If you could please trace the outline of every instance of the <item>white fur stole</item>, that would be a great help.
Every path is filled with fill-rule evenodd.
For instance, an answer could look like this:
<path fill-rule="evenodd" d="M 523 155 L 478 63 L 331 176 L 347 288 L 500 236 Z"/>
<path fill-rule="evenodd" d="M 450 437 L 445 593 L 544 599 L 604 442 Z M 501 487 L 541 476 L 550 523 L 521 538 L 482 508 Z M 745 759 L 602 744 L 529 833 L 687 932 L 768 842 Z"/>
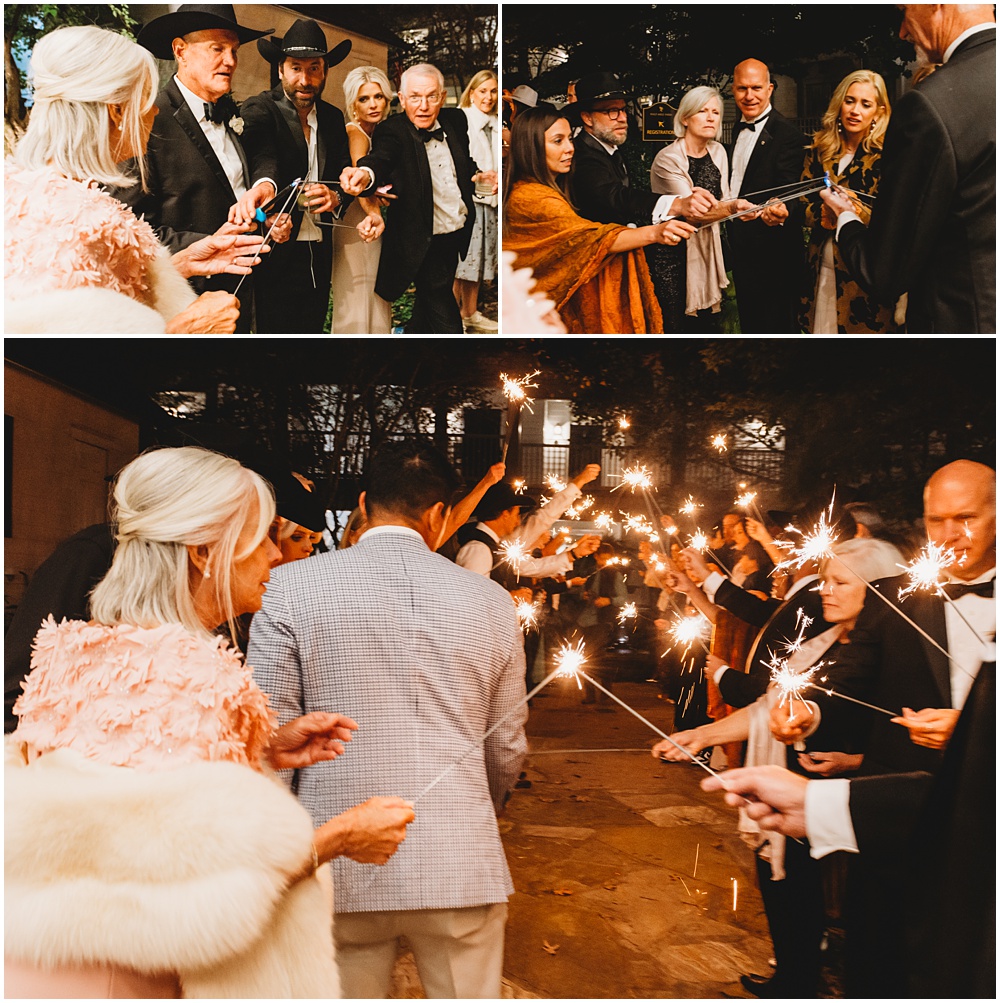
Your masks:
<path fill-rule="evenodd" d="M 332 886 L 327 868 L 289 888 L 287 878 L 300 872 L 310 855 L 313 826 L 308 814 L 282 785 L 241 765 L 224 762 L 205 763 L 154 773 L 98 765 L 64 749 L 46 754 L 29 765 L 13 765 L 9 754 L 5 771 L 5 954 L 41 968 L 94 963 L 116 964 L 144 972 L 177 972 L 186 997 L 299 998 L 339 998 L 339 982 L 332 937 Z"/>

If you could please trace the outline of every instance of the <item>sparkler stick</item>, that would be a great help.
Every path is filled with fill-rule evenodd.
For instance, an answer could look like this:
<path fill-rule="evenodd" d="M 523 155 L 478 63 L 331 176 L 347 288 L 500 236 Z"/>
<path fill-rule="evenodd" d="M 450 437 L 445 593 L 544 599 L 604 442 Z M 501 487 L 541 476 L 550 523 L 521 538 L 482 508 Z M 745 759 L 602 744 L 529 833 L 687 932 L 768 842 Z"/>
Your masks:
<path fill-rule="evenodd" d="M 299 186 L 303 183 L 301 178 L 294 180 L 289 186 L 290 190 L 289 195 L 280 211 L 276 216 L 274 221 L 268 230 L 256 252 L 254 253 L 254 257 L 258 256 L 269 242 L 271 235 L 281 216 L 286 213 L 292 201 L 295 197 Z M 247 276 L 245 275 L 240 278 L 233 295 L 238 294 L 239 290 Z"/>
<path fill-rule="evenodd" d="M 839 698 L 879 712 L 893 718 L 902 716 L 901 712 L 895 712 L 849 696 L 833 689 L 822 686 L 814 682 L 809 682 L 804 685 L 818 690 L 829 696 Z"/>
<path fill-rule="evenodd" d="M 541 371 L 536 371 L 517 379 L 513 378 L 504 373 L 499 374 L 503 385 L 503 393 L 508 399 L 507 428 L 502 451 L 501 462 L 506 462 L 506 458 L 513 435 L 522 406 L 527 406 L 530 413 L 533 399 L 526 394 L 526 389 L 537 387 L 536 383 L 532 382 L 535 376 L 539 375 Z"/>
<path fill-rule="evenodd" d="M 772 205 L 813 194 L 828 187 L 825 179 L 822 184 L 814 184 L 802 191 L 790 192 L 780 197 L 776 196 L 770 198 L 765 202 L 744 210 L 732 213 L 704 225 L 707 226 L 717 225 L 732 219 L 758 212 Z"/>
<path fill-rule="evenodd" d="M 810 186 L 815 183 L 818 183 L 820 179 L 813 179 L 801 179 L 797 181 L 749 193 L 741 193 L 740 197 L 748 199 L 753 196 L 763 195 L 780 192 L 805 185 Z M 822 181 L 822 187 L 827 187 L 826 177 Z"/>
<path fill-rule="evenodd" d="M 812 711 L 808 706 L 802 692 L 807 689 L 816 689 L 831 697 L 835 697 L 877 711 L 893 718 L 900 717 L 901 714 L 841 693 L 833 688 L 820 685 L 812 678 L 828 663 L 820 662 L 801 672 L 797 672 L 789 666 L 788 659 L 778 659 L 772 654 L 771 659 L 767 664 L 771 672 L 771 682 L 774 683 L 780 696 L 779 705 L 798 699 L 811 715 Z M 828 682 L 828 677 L 823 676 L 819 682 Z"/>

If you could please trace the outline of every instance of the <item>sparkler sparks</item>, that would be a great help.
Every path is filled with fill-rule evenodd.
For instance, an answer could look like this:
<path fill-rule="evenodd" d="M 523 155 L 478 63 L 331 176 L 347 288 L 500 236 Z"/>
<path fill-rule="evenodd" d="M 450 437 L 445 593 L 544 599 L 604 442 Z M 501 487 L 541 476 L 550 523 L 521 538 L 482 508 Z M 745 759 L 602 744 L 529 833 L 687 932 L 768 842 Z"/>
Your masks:
<path fill-rule="evenodd" d="M 595 528 L 605 531 L 610 531 L 614 525 L 614 521 L 610 513 L 606 512 L 601 512 L 596 515 L 593 521 Z"/>
<path fill-rule="evenodd" d="M 632 426 L 627 416 L 624 415 L 619 418 L 618 423 L 618 428 L 624 431 L 628 429 Z"/>
<path fill-rule="evenodd" d="M 739 496 L 735 501 L 736 506 L 745 510 L 746 512 L 753 505 L 756 498 L 757 497 L 756 492 L 747 491 Z"/>
<path fill-rule="evenodd" d="M 619 625 L 624 626 L 629 619 L 634 620 L 638 617 L 637 605 L 633 601 L 623 606 L 618 616 L 618 621 Z"/>
<path fill-rule="evenodd" d="M 563 491 L 567 486 L 566 482 L 554 475 L 549 474 L 545 479 L 544 484 L 550 490 L 556 493 Z"/>
<path fill-rule="evenodd" d="M 955 554 L 952 549 L 929 542 L 925 547 L 909 565 L 903 566 L 910 579 L 910 585 L 900 589 L 898 595 L 900 599 L 917 591 L 939 592 L 941 579 L 948 567 L 955 563 Z"/>
<path fill-rule="evenodd" d="M 656 531 L 652 524 L 646 521 L 644 517 L 640 515 L 630 515 L 624 512 L 619 512 L 625 519 L 623 524 L 626 531 L 638 533 L 644 535 L 651 536 L 656 536 Z"/>
<path fill-rule="evenodd" d="M 711 440 L 711 445 L 720 453 L 726 452 L 728 447 L 727 444 L 727 435 L 719 433 L 713 436 Z"/>
<path fill-rule="evenodd" d="M 699 509 L 703 507 L 700 503 L 697 503 L 690 494 L 679 510 L 679 513 L 683 515 L 692 515 Z"/>
<path fill-rule="evenodd" d="M 788 658 L 781 659 L 769 651 L 770 659 L 767 664 L 771 673 L 770 677 L 779 694 L 779 706 L 790 704 L 797 699 L 812 713 L 803 695 L 804 690 L 812 687 L 815 674 L 827 663 L 819 662 L 803 671 L 799 671 L 790 667 Z"/>
<path fill-rule="evenodd" d="M 512 487 L 516 494 L 520 494 L 525 493 L 527 485 L 526 480 L 519 478 L 517 478 L 512 481 Z"/>
<path fill-rule="evenodd" d="M 664 529 L 664 533 L 668 536 L 673 536 L 677 535 L 679 531 L 677 526 L 675 524 L 671 524 Z"/>
<path fill-rule="evenodd" d="M 574 644 L 565 641 L 555 656 L 556 663 L 555 678 L 571 678 L 575 680 L 579 689 L 583 689 L 579 674 L 586 663 L 586 657 L 584 645 L 584 641 L 581 639 Z"/>
<path fill-rule="evenodd" d="M 711 632 L 711 624 L 705 616 L 699 614 L 695 616 L 679 616 L 668 631 L 675 645 L 682 645 L 685 654 L 692 644 L 697 642 L 707 651 L 707 641 Z"/>
<path fill-rule="evenodd" d="M 652 484 L 651 473 L 645 465 L 638 464 L 634 467 L 625 469 L 621 475 L 621 483 L 611 490 L 618 490 L 624 487 L 630 487 L 633 493 L 637 488 L 646 489 L 652 488 Z"/>
<path fill-rule="evenodd" d="M 523 406 L 533 413 L 531 405 L 535 399 L 528 396 L 525 390 L 537 388 L 538 384 L 533 381 L 536 376 L 540 375 L 540 371 L 536 371 L 517 378 L 512 377 L 504 373 L 500 373 L 500 379 L 503 385 L 503 394 L 511 403 Z"/>
<path fill-rule="evenodd" d="M 710 538 L 700 529 L 690 538 L 688 545 L 692 548 L 701 553 L 706 553 L 709 549 Z"/>
<path fill-rule="evenodd" d="M 791 524 L 785 528 L 789 532 L 798 534 L 800 541 L 797 546 L 790 541 L 776 540 L 775 545 L 789 552 L 789 558 L 777 565 L 778 571 L 787 568 L 798 569 L 810 563 L 832 556 L 832 549 L 837 541 L 830 519 L 832 515 L 834 502 L 832 498 L 829 508 L 822 513 L 819 520 L 809 533 L 803 533 Z"/>
<path fill-rule="evenodd" d="M 522 630 L 526 633 L 537 627 L 537 620 L 539 611 L 539 607 L 536 603 L 521 599 L 515 601 L 515 610 Z"/>
<path fill-rule="evenodd" d="M 509 541 L 501 543 L 499 548 L 503 555 L 503 560 L 510 564 L 514 571 L 519 575 L 521 562 L 529 556 L 527 545 L 522 541 Z"/>

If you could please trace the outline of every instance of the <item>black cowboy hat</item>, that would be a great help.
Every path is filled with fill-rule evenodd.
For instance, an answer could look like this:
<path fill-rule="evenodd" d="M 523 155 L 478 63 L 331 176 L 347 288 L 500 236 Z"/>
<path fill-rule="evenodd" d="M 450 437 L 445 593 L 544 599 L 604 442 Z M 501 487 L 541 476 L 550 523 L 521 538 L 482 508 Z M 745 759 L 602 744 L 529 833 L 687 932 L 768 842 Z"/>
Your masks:
<path fill-rule="evenodd" d="M 516 507 L 524 511 L 534 509 L 537 503 L 534 499 L 526 495 L 515 492 L 512 486 L 505 482 L 499 482 L 488 489 L 479 503 L 475 511 L 475 515 L 482 520 L 489 521 L 496 518 L 502 513 Z"/>
<path fill-rule="evenodd" d="M 237 23 L 233 5 L 221 4 L 181 4 L 177 10 L 157 18 L 144 25 L 137 37 L 137 42 L 159 59 L 173 60 L 172 39 L 197 31 L 213 29 L 223 29 L 233 32 L 242 44 L 272 33 L 275 29 L 255 30 Z"/>
<path fill-rule="evenodd" d="M 305 59 L 319 57 L 325 58 L 328 67 L 335 66 L 344 60 L 352 49 L 352 41 L 348 38 L 327 52 L 327 43 L 324 33 L 316 21 L 307 19 L 297 19 L 283 38 L 276 36 L 270 39 L 262 38 L 257 41 L 258 52 L 270 63 L 277 64 L 286 58 L 300 58 Z"/>
<path fill-rule="evenodd" d="M 625 93 L 620 80 L 616 74 L 605 72 L 594 72 L 579 79 L 576 86 L 577 102 L 581 111 L 589 111 L 597 101 L 615 99 L 625 99 Z"/>

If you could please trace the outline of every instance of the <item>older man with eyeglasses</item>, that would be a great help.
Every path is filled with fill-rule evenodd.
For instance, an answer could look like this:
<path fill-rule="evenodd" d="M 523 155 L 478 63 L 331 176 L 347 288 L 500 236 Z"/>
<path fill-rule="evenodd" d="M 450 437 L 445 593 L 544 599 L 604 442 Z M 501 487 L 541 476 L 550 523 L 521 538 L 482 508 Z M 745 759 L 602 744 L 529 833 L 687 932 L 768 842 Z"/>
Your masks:
<path fill-rule="evenodd" d="M 655 194 L 632 185 L 625 162 L 619 149 L 628 136 L 628 117 L 624 90 L 618 77 L 614 73 L 596 72 L 581 78 L 576 85 L 576 105 L 583 128 L 577 138 L 572 189 L 576 209 L 582 217 L 602 223 L 647 225 L 679 216 L 692 220 L 701 218 L 716 205 L 716 199 L 706 190 L 697 188 L 686 198 Z M 677 243 L 685 236 L 679 231 L 673 243 Z"/>
<path fill-rule="evenodd" d="M 388 209 L 375 293 L 392 303 L 413 283 L 416 291 L 412 314 L 404 333 L 423 334 L 463 334 L 462 318 L 452 290 L 459 258 L 466 255 L 475 220 L 473 193 L 477 182 L 494 195 L 497 191 L 497 173 L 480 171 L 469 153 L 467 117 L 461 110 L 444 108 L 446 92 L 443 74 L 429 63 L 410 67 L 402 74 L 399 96 L 405 115 L 391 116 L 375 128 L 370 155 L 362 158 L 357 167 L 343 170 L 340 186 L 349 195 L 374 194 L 376 187 L 392 186 L 390 195 L 399 196 Z"/>

